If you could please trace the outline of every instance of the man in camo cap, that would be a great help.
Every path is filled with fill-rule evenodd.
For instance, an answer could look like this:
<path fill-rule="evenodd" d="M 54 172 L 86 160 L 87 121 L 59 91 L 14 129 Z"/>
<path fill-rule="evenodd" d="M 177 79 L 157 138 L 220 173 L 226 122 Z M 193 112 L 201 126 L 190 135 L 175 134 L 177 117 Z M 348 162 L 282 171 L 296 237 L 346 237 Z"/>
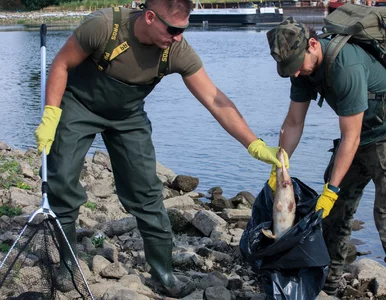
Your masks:
<path fill-rule="evenodd" d="M 291 101 L 287 115 L 282 125 L 279 144 L 291 156 L 298 144 L 302 135 L 306 116 L 311 100 L 316 100 L 318 92 L 339 117 L 339 125 L 342 137 L 334 143 L 334 151 L 325 173 L 323 190 L 316 204 L 316 211 L 323 209 L 323 233 L 331 260 L 326 281 L 323 290 L 334 296 L 338 290 L 348 249 L 354 215 L 365 187 L 372 180 L 375 186 L 374 219 L 383 247 L 386 253 L 386 176 L 384 171 L 386 164 L 386 127 L 385 116 L 386 70 L 380 63 L 358 45 L 351 43 L 345 44 L 335 57 L 331 54 L 335 46 L 328 47 L 330 39 L 319 39 L 315 31 L 296 21 L 292 16 L 267 33 L 271 54 L 277 63 L 278 74 L 282 77 L 290 77 L 291 83 L 290 97 Z M 268 183 L 275 193 L 276 187 L 276 170 L 273 168 Z"/>
<path fill-rule="evenodd" d="M 267 34 L 268 41 L 271 49 L 271 54 L 277 62 L 277 68 L 278 74 L 282 77 L 288 77 L 298 72 L 303 64 L 309 37 L 309 31 L 303 24 L 297 23 L 293 17 L 290 17 L 277 27 L 269 31 Z"/>

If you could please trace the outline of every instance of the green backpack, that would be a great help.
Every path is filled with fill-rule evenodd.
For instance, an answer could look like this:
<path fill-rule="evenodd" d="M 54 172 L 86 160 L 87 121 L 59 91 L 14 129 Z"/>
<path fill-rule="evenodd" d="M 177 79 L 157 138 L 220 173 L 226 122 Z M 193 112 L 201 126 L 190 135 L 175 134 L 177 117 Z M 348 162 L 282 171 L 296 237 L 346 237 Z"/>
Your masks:
<path fill-rule="evenodd" d="M 326 80 L 327 88 L 332 87 L 331 77 L 329 74 L 336 57 L 344 45 L 348 42 L 357 44 L 377 59 L 386 67 L 386 7 L 373 7 L 346 3 L 335 10 L 324 19 L 325 25 L 322 29 L 323 33 L 318 38 L 332 37 L 328 45 L 324 56 L 326 72 Z"/>

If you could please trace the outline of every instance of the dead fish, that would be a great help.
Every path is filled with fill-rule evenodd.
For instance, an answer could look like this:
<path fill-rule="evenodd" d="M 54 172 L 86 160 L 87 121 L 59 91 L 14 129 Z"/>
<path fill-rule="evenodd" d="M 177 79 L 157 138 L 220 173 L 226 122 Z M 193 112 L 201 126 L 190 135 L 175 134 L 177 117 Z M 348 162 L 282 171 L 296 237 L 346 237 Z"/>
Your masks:
<path fill-rule="evenodd" d="M 276 191 L 273 203 L 273 210 L 272 214 L 273 218 L 273 231 L 264 229 L 262 230 L 263 234 L 270 238 L 277 240 L 282 236 L 293 226 L 295 218 L 296 204 L 294 194 L 293 185 L 291 179 L 287 170 L 285 166 L 284 156 L 284 152 L 281 147 L 277 154 L 277 158 L 282 163 L 282 167 L 276 169 L 276 178 L 277 182 Z"/>

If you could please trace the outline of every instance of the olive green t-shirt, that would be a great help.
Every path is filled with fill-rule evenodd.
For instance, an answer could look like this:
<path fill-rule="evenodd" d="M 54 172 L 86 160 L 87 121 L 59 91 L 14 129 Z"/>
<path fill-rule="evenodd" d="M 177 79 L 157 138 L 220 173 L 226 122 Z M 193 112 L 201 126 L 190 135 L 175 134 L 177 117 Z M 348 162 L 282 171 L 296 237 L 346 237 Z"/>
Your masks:
<path fill-rule="evenodd" d="M 142 85 L 151 84 L 156 76 L 158 78 L 158 72 L 160 57 L 162 50 L 155 45 L 145 45 L 140 43 L 134 35 L 133 28 L 135 19 L 140 15 L 142 11 L 121 8 L 121 22 L 117 36 L 116 47 L 126 40 L 130 48 L 111 61 L 104 73 L 123 82 L 128 83 Z M 83 51 L 89 54 L 96 65 L 99 61 L 111 36 L 113 25 L 113 13 L 112 8 L 108 8 L 89 14 L 74 31 L 74 33 Z M 202 66 L 202 62 L 199 56 L 183 37 L 180 42 L 174 42 L 170 48 L 168 64 L 168 69 L 165 75 L 175 73 L 179 73 L 183 78 L 191 75 L 198 71 Z"/>
<path fill-rule="evenodd" d="M 364 117 L 364 122 L 374 117 L 375 113 L 384 113 L 383 105 L 382 101 L 368 100 L 368 92 L 375 93 L 381 93 L 386 92 L 386 68 L 383 67 L 380 62 L 366 52 L 358 45 L 347 43 L 338 54 L 334 62 L 330 71 L 330 75 L 332 78 L 332 89 L 326 89 L 325 78 L 325 58 L 316 72 L 309 76 L 298 76 L 297 78 L 291 77 L 291 90 L 290 97 L 292 101 L 299 102 L 305 102 L 312 99 L 316 100 L 318 93 L 324 92 L 326 101 L 338 116 L 347 116 L 365 112 Z M 371 128 L 367 126 L 362 126 L 361 140 L 360 145 L 364 145 L 381 140 L 386 138 L 386 121 Z M 320 40 L 323 53 L 325 52 L 329 39 Z"/>

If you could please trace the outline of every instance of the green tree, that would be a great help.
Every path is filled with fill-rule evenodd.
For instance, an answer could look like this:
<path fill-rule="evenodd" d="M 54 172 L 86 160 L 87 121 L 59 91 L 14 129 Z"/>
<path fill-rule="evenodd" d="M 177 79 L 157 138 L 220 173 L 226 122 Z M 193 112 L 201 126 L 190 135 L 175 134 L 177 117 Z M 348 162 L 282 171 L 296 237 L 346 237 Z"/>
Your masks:
<path fill-rule="evenodd" d="M 38 10 L 47 6 L 54 4 L 55 0 L 22 0 L 22 2 L 28 10 Z"/>

